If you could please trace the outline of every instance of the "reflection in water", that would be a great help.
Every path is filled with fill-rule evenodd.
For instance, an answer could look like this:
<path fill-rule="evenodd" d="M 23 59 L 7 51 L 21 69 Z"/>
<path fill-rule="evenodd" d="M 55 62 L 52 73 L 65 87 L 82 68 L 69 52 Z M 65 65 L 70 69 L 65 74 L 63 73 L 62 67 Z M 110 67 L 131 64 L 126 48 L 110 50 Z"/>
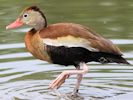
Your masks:
<path fill-rule="evenodd" d="M 106 65 L 102 65 L 98 63 L 89 63 L 90 70 L 85 76 L 81 84 L 79 97 L 72 97 L 69 93 L 73 90 L 76 79 L 75 76 L 73 76 L 66 80 L 65 84 L 55 93 L 48 90 L 48 84 L 60 73 L 64 70 L 67 70 L 75 68 L 73 66 L 65 67 L 57 65 L 49 64 L 46 62 L 34 59 L 31 54 L 26 52 L 24 42 L 23 44 L 24 33 L 30 29 L 28 28 L 22 28 L 14 30 L 8 31 L 5 30 L 5 27 L 8 23 L 13 21 L 18 16 L 20 11 L 28 5 L 37 5 L 43 9 L 47 17 L 49 23 L 66 22 L 70 22 L 79 23 L 88 26 L 90 26 L 99 33 L 106 37 L 110 39 L 121 48 L 124 53 L 124 57 L 127 58 L 130 63 L 133 64 L 133 27 L 132 29 L 133 23 L 132 24 L 133 16 L 132 11 L 133 5 L 133 1 L 129 0 L 121 0 L 123 1 L 115 0 L 110 1 L 108 0 L 80 0 L 76 1 L 68 0 L 66 2 L 62 0 L 39 0 L 29 1 L 31 0 L 25 2 L 21 0 L 20 1 L 12 0 L 1 0 L 0 3 L 1 7 L 0 14 L 0 24 L 1 28 L 0 29 L 0 100 L 79 100 L 121 100 L 127 98 L 124 100 L 132 100 L 133 96 L 133 66 L 110 64 Z"/>

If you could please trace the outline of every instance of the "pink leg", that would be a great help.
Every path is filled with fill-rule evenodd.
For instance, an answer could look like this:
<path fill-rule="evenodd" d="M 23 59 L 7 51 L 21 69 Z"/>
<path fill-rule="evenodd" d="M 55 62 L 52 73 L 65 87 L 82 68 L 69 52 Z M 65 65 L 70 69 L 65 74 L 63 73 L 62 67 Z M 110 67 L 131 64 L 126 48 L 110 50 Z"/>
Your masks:
<path fill-rule="evenodd" d="M 77 74 L 77 83 L 75 88 L 76 90 L 77 91 L 80 85 L 80 83 L 82 79 L 82 75 L 88 72 L 88 67 L 85 63 L 81 63 L 80 66 L 84 67 L 83 68 L 79 70 L 72 70 L 64 71 L 52 82 L 49 86 L 49 88 L 54 89 L 56 89 L 60 87 L 70 75 Z"/>
<path fill-rule="evenodd" d="M 83 74 L 78 74 L 77 76 L 77 80 L 76 85 L 72 94 L 74 95 L 75 93 L 79 93 L 78 92 L 80 85 L 81 82 L 83 77 Z"/>

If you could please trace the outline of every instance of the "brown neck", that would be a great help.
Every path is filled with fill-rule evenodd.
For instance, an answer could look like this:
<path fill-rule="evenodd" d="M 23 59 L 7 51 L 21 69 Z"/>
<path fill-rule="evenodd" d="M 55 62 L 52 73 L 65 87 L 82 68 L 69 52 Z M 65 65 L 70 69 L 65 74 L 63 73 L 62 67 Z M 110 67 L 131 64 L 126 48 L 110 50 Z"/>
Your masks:
<path fill-rule="evenodd" d="M 27 33 L 35 34 L 37 32 L 35 28 L 33 28 Z"/>

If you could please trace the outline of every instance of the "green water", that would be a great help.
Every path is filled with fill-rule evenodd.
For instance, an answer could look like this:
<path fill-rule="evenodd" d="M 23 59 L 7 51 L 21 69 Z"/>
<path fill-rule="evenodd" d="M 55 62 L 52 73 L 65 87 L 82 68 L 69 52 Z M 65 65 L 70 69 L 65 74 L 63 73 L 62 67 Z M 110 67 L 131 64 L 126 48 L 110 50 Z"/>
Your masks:
<path fill-rule="evenodd" d="M 17 17 L 24 8 L 29 6 L 36 5 L 44 12 L 47 18 L 48 24 L 63 22 L 71 22 L 81 24 L 87 26 L 91 28 L 106 38 L 110 39 L 119 46 L 123 53 L 125 58 L 133 65 L 133 0 L 26 0 L 28 1 L 20 0 L 0 0 L 0 100 L 61 100 L 69 100 L 67 99 L 63 97 L 59 97 L 49 94 L 48 85 L 56 76 L 64 70 L 73 69 L 75 68 L 72 66 L 66 67 L 57 65 L 49 64 L 45 62 L 35 59 L 31 54 L 26 51 L 24 44 L 24 38 L 25 32 L 29 30 L 29 26 L 25 26 L 18 29 L 12 30 L 5 30 L 6 25 L 7 25 L 16 19 Z M 106 100 L 115 96 L 132 93 L 133 95 L 133 67 L 125 65 L 103 65 L 95 63 L 89 63 L 90 70 L 84 77 L 84 79 L 81 84 L 80 93 L 82 100 L 100 100 L 106 99 Z M 76 79 L 75 76 L 71 76 L 59 90 L 63 94 L 70 92 L 73 90 Z M 128 96 L 126 100 L 131 100 L 132 97 Z M 69 98 L 71 100 L 75 99 Z"/>

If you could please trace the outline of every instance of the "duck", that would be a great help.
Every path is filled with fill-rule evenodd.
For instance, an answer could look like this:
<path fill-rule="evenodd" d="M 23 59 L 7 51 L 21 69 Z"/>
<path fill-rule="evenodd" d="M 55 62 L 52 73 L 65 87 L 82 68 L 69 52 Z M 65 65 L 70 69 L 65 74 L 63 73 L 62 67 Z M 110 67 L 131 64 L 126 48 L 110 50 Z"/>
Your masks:
<path fill-rule="evenodd" d="M 26 34 L 24 39 L 27 50 L 35 57 L 39 59 L 47 62 L 53 64 L 58 64 L 62 66 L 75 66 L 75 69 L 71 70 L 66 70 L 62 71 L 60 75 L 56 78 L 49 84 L 49 88 L 52 89 L 58 89 L 64 83 L 66 79 L 68 79 L 70 75 L 76 75 L 77 77 L 76 76 L 77 81 L 76 82 L 75 87 L 72 93 L 74 94 L 78 93 L 81 82 L 84 74 L 89 72 L 89 68 L 87 63 L 92 62 L 98 62 L 102 64 L 111 63 L 125 64 L 129 64 L 125 58 L 123 58 L 123 55 L 120 49 L 108 39 L 106 39 L 91 29 L 89 27 L 74 23 L 65 23 L 67 22 L 61 23 L 57 23 L 49 25 L 47 24 L 47 20 L 43 12 L 36 6 L 30 6 L 22 11 L 22 12 L 16 20 L 12 23 L 6 26 L 6 29 L 13 29 L 18 28 L 24 25 L 27 25 L 31 27 L 31 28 Z"/>

